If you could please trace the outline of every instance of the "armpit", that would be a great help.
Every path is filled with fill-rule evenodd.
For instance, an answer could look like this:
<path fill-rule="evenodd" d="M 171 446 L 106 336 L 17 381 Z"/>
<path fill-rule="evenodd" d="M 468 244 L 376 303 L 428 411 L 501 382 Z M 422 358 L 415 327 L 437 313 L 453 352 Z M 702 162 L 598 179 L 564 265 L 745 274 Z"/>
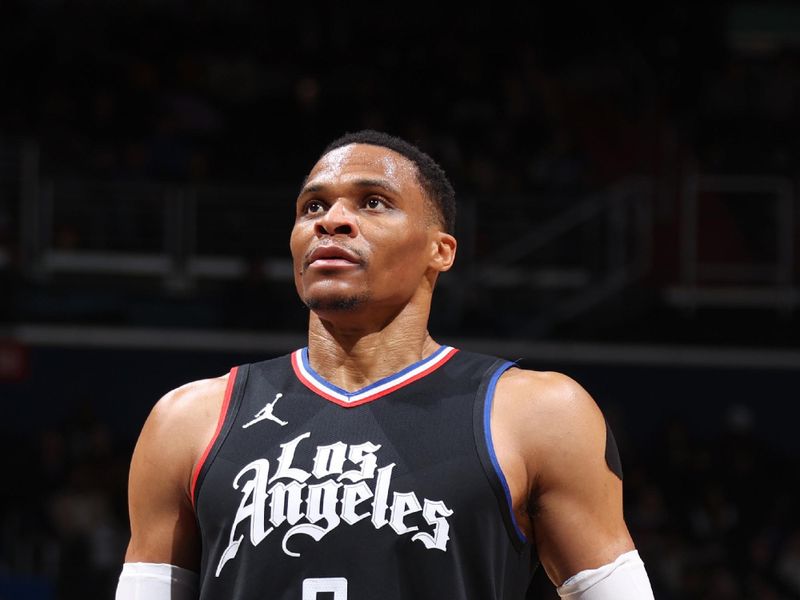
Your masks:
<path fill-rule="evenodd" d="M 621 480 L 623 479 L 623 473 L 620 455 L 618 449 L 615 438 L 607 420 L 605 420 L 606 428 L 606 435 L 605 458 L 607 464 L 610 470 Z"/>

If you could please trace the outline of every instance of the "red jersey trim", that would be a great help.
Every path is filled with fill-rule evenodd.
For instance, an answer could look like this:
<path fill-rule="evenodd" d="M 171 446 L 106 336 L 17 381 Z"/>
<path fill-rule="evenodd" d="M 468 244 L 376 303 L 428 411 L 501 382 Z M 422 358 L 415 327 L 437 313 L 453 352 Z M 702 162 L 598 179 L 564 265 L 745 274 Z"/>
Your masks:
<path fill-rule="evenodd" d="M 193 508 L 195 508 L 196 499 L 195 497 L 197 481 L 203 466 L 222 429 L 231 399 L 234 384 L 239 367 L 233 367 L 230 372 L 223 401 L 218 418 L 215 432 L 194 468 L 190 489 L 190 496 Z"/>

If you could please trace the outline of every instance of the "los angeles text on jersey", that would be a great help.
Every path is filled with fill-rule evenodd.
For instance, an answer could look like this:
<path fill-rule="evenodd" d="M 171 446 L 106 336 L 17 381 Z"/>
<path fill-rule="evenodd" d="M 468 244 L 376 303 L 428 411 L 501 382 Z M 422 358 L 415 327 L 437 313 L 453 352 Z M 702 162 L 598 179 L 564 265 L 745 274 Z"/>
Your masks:
<path fill-rule="evenodd" d="M 388 524 L 398 536 L 417 531 L 410 539 L 421 542 L 426 548 L 446 551 L 449 538 L 448 518 L 454 513 L 443 502 L 424 499 L 422 505 L 414 492 L 391 492 L 393 463 L 378 468 L 377 452 L 382 447 L 367 441 L 359 444 L 336 443 L 317 447 L 310 472 L 294 464 L 298 445 L 312 436 L 309 431 L 282 445 L 274 470 L 267 458 L 256 459 L 242 468 L 233 480 L 233 488 L 241 492 L 242 498 L 230 530 L 229 544 L 220 557 L 216 572 L 218 578 L 226 562 L 235 558 L 246 533 L 252 545 L 257 546 L 279 528 L 288 527 L 282 537 L 282 551 L 289 556 L 300 556 L 289 548 L 293 536 L 307 536 L 318 542 L 328 533 L 344 523 L 351 525 L 368 518 L 377 530 Z"/>

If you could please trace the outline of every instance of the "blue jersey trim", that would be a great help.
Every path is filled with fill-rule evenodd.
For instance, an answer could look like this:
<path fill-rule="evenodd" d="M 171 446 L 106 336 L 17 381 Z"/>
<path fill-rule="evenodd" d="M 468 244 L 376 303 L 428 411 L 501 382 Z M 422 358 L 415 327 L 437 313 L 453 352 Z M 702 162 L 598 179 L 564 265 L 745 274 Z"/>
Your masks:
<path fill-rule="evenodd" d="M 502 374 L 509 368 L 515 365 L 511 362 L 504 362 L 493 375 L 488 386 L 484 403 L 484 433 L 489 456 L 495 471 L 502 486 L 506 499 L 510 516 L 516 533 L 520 541 L 524 544 L 528 542 L 527 538 L 519 526 L 514 513 L 510 490 L 507 481 L 498 461 L 494 448 L 492 439 L 490 422 L 491 414 L 491 410 L 494 398 L 494 394 L 497 382 Z"/>
<path fill-rule="evenodd" d="M 352 397 L 367 392 L 372 389 L 390 382 L 395 379 L 400 377 L 426 363 L 433 362 L 442 354 L 450 349 L 450 346 L 443 345 L 432 354 L 408 366 L 394 374 L 381 379 L 353 392 L 349 392 L 331 383 L 322 377 L 311 367 L 308 355 L 308 347 L 304 347 L 301 352 L 301 359 L 304 367 L 310 376 L 314 379 L 322 386 L 334 391 L 347 397 Z"/>

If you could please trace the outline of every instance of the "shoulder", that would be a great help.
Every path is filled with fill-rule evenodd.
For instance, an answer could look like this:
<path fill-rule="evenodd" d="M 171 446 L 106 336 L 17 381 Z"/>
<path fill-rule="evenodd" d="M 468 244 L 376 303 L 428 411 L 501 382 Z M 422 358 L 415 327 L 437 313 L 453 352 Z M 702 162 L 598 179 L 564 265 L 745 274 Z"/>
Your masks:
<path fill-rule="evenodd" d="M 159 399 L 154 406 L 143 427 L 137 445 L 137 453 L 157 455 L 172 462 L 178 468 L 190 471 L 212 437 L 217 426 L 229 379 L 229 374 L 218 377 L 194 381 L 172 390 Z"/>
<path fill-rule="evenodd" d="M 510 406 L 513 410 L 521 411 L 523 415 L 549 417 L 569 417 L 571 422 L 574 418 L 595 418 L 602 415 L 594 400 L 584 387 L 567 375 L 556 372 L 544 372 L 515 368 L 511 368 L 500 377 L 495 395 L 497 401 Z"/>
<path fill-rule="evenodd" d="M 495 394 L 492 419 L 518 441 L 519 451 L 537 463 L 537 471 L 553 458 L 565 459 L 569 455 L 586 452 L 595 453 L 597 449 L 605 446 L 606 429 L 603 414 L 595 401 L 584 387 L 567 375 L 556 372 L 542 372 L 515 368 L 511 368 L 500 377 Z"/>
<path fill-rule="evenodd" d="M 218 377 L 193 381 L 172 390 L 159 399 L 152 409 L 150 418 L 167 423 L 176 421 L 185 422 L 186 419 L 193 420 L 221 408 L 230 374 L 226 374 Z"/>

